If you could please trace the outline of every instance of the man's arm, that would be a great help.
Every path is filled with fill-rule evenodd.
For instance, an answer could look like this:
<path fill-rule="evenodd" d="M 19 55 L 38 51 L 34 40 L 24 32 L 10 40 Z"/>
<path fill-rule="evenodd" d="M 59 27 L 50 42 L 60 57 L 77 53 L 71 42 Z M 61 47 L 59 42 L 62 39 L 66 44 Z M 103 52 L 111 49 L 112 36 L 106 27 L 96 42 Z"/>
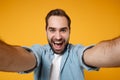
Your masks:
<path fill-rule="evenodd" d="M 35 67 L 36 63 L 36 60 L 33 54 L 32 54 L 23 48 L 19 46 L 13 46 L 9 45 L 4 42 L 0 40 L 0 71 L 6 71 L 19 72 L 29 70 Z"/>
<path fill-rule="evenodd" d="M 86 64 L 90 66 L 101 67 L 120 67 L 120 36 L 111 40 L 109 40 L 103 41 L 99 43 L 94 47 L 85 51 L 84 54 L 83 58 L 85 63 Z"/>

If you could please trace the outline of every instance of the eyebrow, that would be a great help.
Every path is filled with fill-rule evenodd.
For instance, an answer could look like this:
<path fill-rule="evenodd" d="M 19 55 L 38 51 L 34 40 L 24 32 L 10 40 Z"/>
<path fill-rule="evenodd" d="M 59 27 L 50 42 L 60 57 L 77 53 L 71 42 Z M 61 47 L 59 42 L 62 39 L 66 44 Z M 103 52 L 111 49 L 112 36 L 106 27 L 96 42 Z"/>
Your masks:
<path fill-rule="evenodd" d="M 50 27 L 47 29 L 56 29 L 54 27 Z"/>
<path fill-rule="evenodd" d="M 63 29 L 67 29 L 67 27 L 62 27 L 64 28 L 60 28 Z"/>

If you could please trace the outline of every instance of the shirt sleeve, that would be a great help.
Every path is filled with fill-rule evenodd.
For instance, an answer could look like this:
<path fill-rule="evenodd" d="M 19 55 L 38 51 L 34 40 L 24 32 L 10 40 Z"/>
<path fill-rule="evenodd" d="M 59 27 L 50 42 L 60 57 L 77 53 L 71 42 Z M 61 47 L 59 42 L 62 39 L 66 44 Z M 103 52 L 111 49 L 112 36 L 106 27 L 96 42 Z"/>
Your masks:
<path fill-rule="evenodd" d="M 90 66 L 86 65 L 83 59 L 83 57 L 85 50 L 89 49 L 90 48 L 94 47 L 94 45 L 92 45 L 90 46 L 84 47 L 80 49 L 79 48 L 78 54 L 79 52 L 79 57 L 81 65 L 84 69 L 89 70 L 94 70 L 98 71 L 100 69 L 98 67 Z"/>
<path fill-rule="evenodd" d="M 42 51 L 43 51 L 41 46 L 39 45 L 34 45 L 31 47 L 26 47 L 24 46 L 23 48 L 32 53 L 32 55 L 33 53 L 36 59 L 36 66 L 35 67 L 31 69 L 26 71 L 20 72 L 18 73 L 24 74 L 25 73 L 29 73 L 36 69 L 39 65 L 40 66 L 41 61 L 41 57 Z"/>

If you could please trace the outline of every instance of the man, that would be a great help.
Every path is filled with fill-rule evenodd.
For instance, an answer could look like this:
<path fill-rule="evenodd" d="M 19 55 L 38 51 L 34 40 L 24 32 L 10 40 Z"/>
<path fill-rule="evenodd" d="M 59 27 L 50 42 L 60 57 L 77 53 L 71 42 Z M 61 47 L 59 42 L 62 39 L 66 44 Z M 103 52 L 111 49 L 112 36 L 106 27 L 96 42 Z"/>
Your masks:
<path fill-rule="evenodd" d="M 26 73 L 30 72 L 34 70 L 35 80 L 84 80 L 84 76 L 83 71 L 84 69 L 91 70 L 98 70 L 100 66 L 101 67 L 119 67 L 120 65 L 120 37 L 115 38 L 111 40 L 103 41 L 94 46 L 91 46 L 85 47 L 79 44 L 77 45 L 73 45 L 69 43 L 70 32 L 71 28 L 70 27 L 71 21 L 69 17 L 63 10 L 59 9 L 54 9 L 56 10 L 51 10 L 46 17 L 46 32 L 49 44 L 43 46 L 36 44 L 38 45 L 34 45 L 30 48 L 17 46 L 13 46 L 9 45 L 2 41 L 0 41 L 0 70 L 3 71 L 10 71 L 17 72 Z"/>

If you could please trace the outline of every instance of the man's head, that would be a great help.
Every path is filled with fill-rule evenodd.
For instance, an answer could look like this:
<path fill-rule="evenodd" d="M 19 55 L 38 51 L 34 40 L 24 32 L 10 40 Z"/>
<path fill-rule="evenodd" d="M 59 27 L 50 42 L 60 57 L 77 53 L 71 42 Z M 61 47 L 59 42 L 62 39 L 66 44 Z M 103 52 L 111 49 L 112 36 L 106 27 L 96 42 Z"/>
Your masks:
<path fill-rule="evenodd" d="M 54 52 L 58 54 L 62 54 L 65 50 L 69 42 L 70 32 L 70 27 L 71 21 L 69 17 L 63 10 L 59 9 L 55 9 L 55 10 L 50 11 L 46 17 L 46 32 L 48 40 L 49 43 Z"/>

